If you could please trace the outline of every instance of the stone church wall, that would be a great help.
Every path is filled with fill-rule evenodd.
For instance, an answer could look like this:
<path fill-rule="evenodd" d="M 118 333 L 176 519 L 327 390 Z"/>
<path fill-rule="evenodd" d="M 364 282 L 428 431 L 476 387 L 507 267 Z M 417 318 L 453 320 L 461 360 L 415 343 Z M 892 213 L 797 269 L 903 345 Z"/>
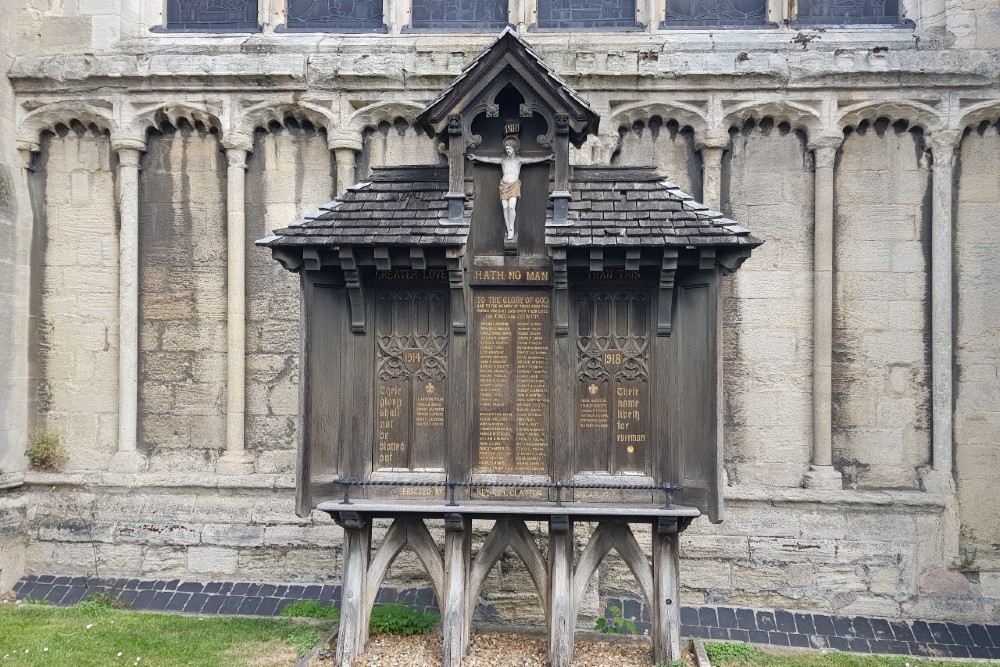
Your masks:
<path fill-rule="evenodd" d="M 216 134 L 182 120 L 179 127 L 168 126 L 149 134 L 147 150 L 142 158 L 140 174 L 140 390 L 139 446 L 149 452 L 151 471 L 209 470 L 225 436 L 226 346 L 226 299 L 225 160 Z"/>
<path fill-rule="evenodd" d="M 798 487 L 810 459 L 809 445 L 812 429 L 812 224 L 813 196 L 811 162 L 806 150 L 804 133 L 766 116 L 759 123 L 752 120 L 730 130 L 732 151 L 728 160 L 728 198 L 722 202 L 724 211 L 767 239 L 745 266 L 728 280 L 724 314 L 726 443 L 729 474 L 733 482 Z"/>
<path fill-rule="evenodd" d="M 844 139 L 836 180 L 834 354 L 834 454 L 850 483 L 864 487 L 919 488 L 918 469 L 930 461 L 929 316 L 927 263 L 929 255 L 929 166 L 921 131 L 908 129 L 906 122 L 883 119 L 861 124 Z"/>
<path fill-rule="evenodd" d="M 996 222 L 1000 213 L 1000 135 L 995 120 L 983 122 L 965 135 L 960 149 L 956 225 L 957 306 L 956 311 L 956 468 L 958 475 L 958 497 L 961 508 L 963 538 L 970 558 L 981 563 L 1000 564 L 991 556 L 992 546 L 1000 542 L 1000 514 L 989 503 L 1000 483 L 1000 373 L 1000 315 L 996 308 L 1000 295 L 1000 269 L 996 262 L 996 242 L 1000 241 L 1000 230 Z"/>
<path fill-rule="evenodd" d="M 56 133 L 45 136 L 36 175 L 42 193 L 41 228 L 44 263 L 41 269 L 41 300 L 37 342 L 40 377 L 38 403 L 40 428 L 59 434 L 71 469 L 107 468 L 117 442 L 118 276 L 117 228 L 110 137 L 98 130 L 77 124 L 56 126 Z"/>

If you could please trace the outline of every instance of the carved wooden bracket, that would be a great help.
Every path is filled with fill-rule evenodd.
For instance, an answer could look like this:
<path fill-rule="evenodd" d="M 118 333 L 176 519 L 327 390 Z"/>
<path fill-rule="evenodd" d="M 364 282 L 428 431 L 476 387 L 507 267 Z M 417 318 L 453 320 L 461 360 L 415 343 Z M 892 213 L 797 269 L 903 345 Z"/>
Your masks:
<path fill-rule="evenodd" d="M 322 267 L 322 257 L 321 259 L 319 248 L 315 247 L 306 247 L 302 249 L 302 259 L 304 266 L 307 270 L 320 270 Z"/>
<path fill-rule="evenodd" d="M 673 296 L 675 281 L 675 276 L 678 264 L 678 250 L 671 248 L 664 248 L 661 267 L 657 319 L 657 336 L 670 336 L 672 329 Z"/>
<path fill-rule="evenodd" d="M 706 270 L 715 268 L 716 260 L 716 247 L 702 247 L 700 251 L 699 260 L 699 269 Z"/>
<path fill-rule="evenodd" d="M 377 271 L 378 270 L 387 270 L 391 269 L 391 264 L 389 252 L 389 247 L 376 247 L 374 250 L 374 258 Z"/>
<path fill-rule="evenodd" d="M 409 250 L 410 259 L 412 268 L 416 270 L 426 270 L 426 261 L 423 248 L 415 247 L 411 247 Z"/>
<path fill-rule="evenodd" d="M 448 248 L 446 252 L 446 258 L 451 299 L 452 330 L 456 334 L 465 334 L 467 330 L 467 320 L 465 282 L 463 272 L 462 256 L 465 248 Z"/>
<path fill-rule="evenodd" d="M 351 321 L 351 329 L 354 334 L 364 334 L 366 330 L 366 322 L 364 297 L 360 279 L 360 272 L 357 266 L 352 248 L 340 248 L 339 255 L 349 298 Z"/>
<path fill-rule="evenodd" d="M 591 248 L 589 258 L 589 271 L 595 273 L 604 271 L 604 250 L 601 248 Z"/>
<path fill-rule="evenodd" d="M 554 294 L 554 312 L 555 316 L 554 331 L 556 336 L 568 336 L 569 305 L 568 286 L 567 254 L 565 248 L 552 248 L 550 252 L 553 262 Z"/>
<path fill-rule="evenodd" d="M 298 249 L 282 247 L 271 247 L 272 258 L 279 262 L 284 269 L 289 271 L 296 272 L 302 267 L 303 263 L 302 253 Z"/>

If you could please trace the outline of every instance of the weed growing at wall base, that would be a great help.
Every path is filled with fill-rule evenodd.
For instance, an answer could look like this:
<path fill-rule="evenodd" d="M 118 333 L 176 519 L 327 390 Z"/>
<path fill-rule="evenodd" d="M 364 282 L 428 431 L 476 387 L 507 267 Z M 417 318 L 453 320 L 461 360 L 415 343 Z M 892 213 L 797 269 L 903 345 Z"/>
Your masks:
<path fill-rule="evenodd" d="M 31 445 L 24 454 L 28 459 L 32 469 L 42 471 L 58 471 L 68 461 L 68 457 L 63 450 L 60 441 L 59 435 L 51 432 L 38 433 L 32 438 Z"/>

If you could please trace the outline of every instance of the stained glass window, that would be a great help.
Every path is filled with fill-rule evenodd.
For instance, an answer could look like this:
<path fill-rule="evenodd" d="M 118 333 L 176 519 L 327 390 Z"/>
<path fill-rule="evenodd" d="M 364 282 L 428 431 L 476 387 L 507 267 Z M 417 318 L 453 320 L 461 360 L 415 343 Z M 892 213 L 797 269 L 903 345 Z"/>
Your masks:
<path fill-rule="evenodd" d="M 501 29 L 508 24 L 508 0 L 412 0 L 412 27 L 418 29 L 435 29 L 482 30 L 493 31 Z"/>
<path fill-rule="evenodd" d="M 286 27 L 289 29 L 324 30 L 347 32 L 375 32 L 384 30 L 383 17 L 383 0 L 288 0 Z"/>
<path fill-rule="evenodd" d="M 257 0 L 167 0 L 167 29 L 194 31 L 255 31 L 259 29 L 257 18 L 258 11 Z"/>
<path fill-rule="evenodd" d="M 734 27 L 763 26 L 768 25 L 766 11 L 767 0 L 667 0 L 664 27 Z"/>
<path fill-rule="evenodd" d="M 537 16 L 538 28 L 637 28 L 635 0 L 538 0 Z"/>
<path fill-rule="evenodd" d="M 804 24 L 842 25 L 849 24 L 899 24 L 899 15 L 898 0 L 798 0 L 798 22 Z"/>

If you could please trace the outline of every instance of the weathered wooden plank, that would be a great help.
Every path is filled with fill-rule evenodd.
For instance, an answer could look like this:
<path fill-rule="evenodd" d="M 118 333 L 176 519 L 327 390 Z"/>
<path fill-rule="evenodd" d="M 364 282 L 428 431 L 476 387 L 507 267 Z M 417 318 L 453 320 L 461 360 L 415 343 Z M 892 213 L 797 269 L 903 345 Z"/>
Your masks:
<path fill-rule="evenodd" d="M 461 520 L 461 529 L 446 529 L 445 540 L 444 572 L 445 584 L 444 598 L 441 602 L 442 606 L 443 655 L 442 663 L 443 667 L 459 667 L 468 645 L 469 623 L 467 596 L 471 550 L 471 520 L 466 518 Z"/>
<path fill-rule="evenodd" d="M 336 659 L 338 667 L 350 667 L 355 659 L 363 653 L 368 633 L 368 618 L 365 612 L 365 595 L 371 538 L 371 522 L 365 522 L 359 527 L 345 527 L 344 546 L 344 570 L 342 584 L 341 617 Z"/>
<path fill-rule="evenodd" d="M 678 578 L 679 568 L 678 533 L 659 534 L 654 528 L 652 540 L 653 558 L 653 600 L 650 605 L 652 630 L 654 649 L 654 660 L 657 664 L 680 660 L 680 614 Z"/>
<path fill-rule="evenodd" d="M 573 660 L 574 652 L 573 640 L 579 599 L 578 587 L 574 586 L 574 550 L 573 525 L 570 521 L 565 530 L 560 530 L 560 525 L 549 522 L 549 568 L 548 617 L 549 643 L 548 655 L 550 667 L 569 667 Z"/>

